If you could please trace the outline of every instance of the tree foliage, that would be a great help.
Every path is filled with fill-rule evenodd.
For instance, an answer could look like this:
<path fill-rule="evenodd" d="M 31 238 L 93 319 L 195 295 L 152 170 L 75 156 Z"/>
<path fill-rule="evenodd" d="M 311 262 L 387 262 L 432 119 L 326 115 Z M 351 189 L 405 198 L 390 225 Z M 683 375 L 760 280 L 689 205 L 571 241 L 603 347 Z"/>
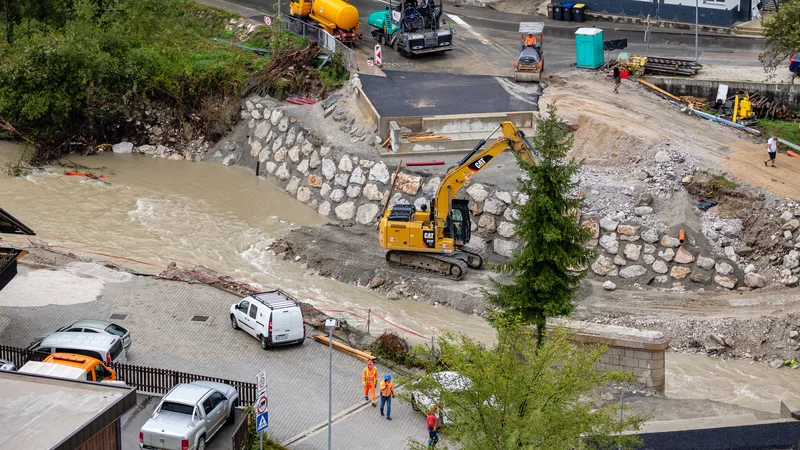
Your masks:
<path fill-rule="evenodd" d="M 507 315 L 496 320 L 498 342 L 492 349 L 466 336 L 445 335 L 440 340 L 436 355 L 441 365 L 469 380 L 469 389 L 459 391 L 441 390 L 431 376 L 421 378 L 415 388 L 439 398 L 438 403 L 452 422 L 443 429 L 446 437 L 460 443 L 464 450 L 547 449 L 631 448 L 640 442 L 635 435 L 620 435 L 625 431 L 636 430 L 642 421 L 640 417 L 624 414 L 620 420 L 620 408 L 616 403 L 596 404 L 586 399 L 597 389 L 613 381 L 631 380 L 631 376 L 618 372 L 598 372 L 592 368 L 607 348 L 577 346 L 568 340 L 568 330 L 553 330 L 541 346 L 536 345 L 536 332 L 516 318 Z"/>
<path fill-rule="evenodd" d="M 781 1 L 779 10 L 764 18 L 762 23 L 765 40 L 765 50 L 760 54 L 759 59 L 767 71 L 773 71 L 786 63 L 786 59 L 796 52 L 800 50 L 800 0 Z"/>
<path fill-rule="evenodd" d="M 591 236 L 589 229 L 581 228 L 576 219 L 582 200 L 573 194 L 577 187 L 576 176 L 580 169 L 580 163 L 573 160 L 565 161 L 566 156 L 572 145 L 573 139 L 559 122 L 556 105 L 552 103 L 547 106 L 547 114 L 535 119 L 535 131 L 529 140 L 540 156 L 538 164 L 527 161 L 517 154 L 517 162 L 525 175 L 519 179 L 519 190 L 526 202 L 516 201 L 517 217 L 514 222 L 516 232 L 522 241 L 522 247 L 516 250 L 510 262 L 497 266 L 499 272 L 507 274 L 513 281 L 509 284 L 495 282 L 496 292 L 487 295 L 489 301 L 504 311 L 521 316 L 525 322 L 535 324 L 540 330 L 542 336 L 547 317 L 570 315 L 573 310 L 573 297 L 583 275 L 573 271 L 574 268 L 587 266 L 594 252 L 584 246 Z"/>

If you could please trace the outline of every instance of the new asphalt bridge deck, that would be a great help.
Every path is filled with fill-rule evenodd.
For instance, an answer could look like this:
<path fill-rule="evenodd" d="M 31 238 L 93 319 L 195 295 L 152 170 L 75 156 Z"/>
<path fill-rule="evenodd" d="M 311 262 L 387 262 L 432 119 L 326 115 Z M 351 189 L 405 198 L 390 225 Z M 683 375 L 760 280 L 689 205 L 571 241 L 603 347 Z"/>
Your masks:
<path fill-rule="evenodd" d="M 385 70 L 386 77 L 360 75 L 363 91 L 380 117 L 395 117 L 472 114 L 529 111 L 538 111 L 538 98 L 542 90 L 537 83 L 518 84 L 511 79 L 480 75 L 467 75 L 436 73 L 409 72 Z"/>

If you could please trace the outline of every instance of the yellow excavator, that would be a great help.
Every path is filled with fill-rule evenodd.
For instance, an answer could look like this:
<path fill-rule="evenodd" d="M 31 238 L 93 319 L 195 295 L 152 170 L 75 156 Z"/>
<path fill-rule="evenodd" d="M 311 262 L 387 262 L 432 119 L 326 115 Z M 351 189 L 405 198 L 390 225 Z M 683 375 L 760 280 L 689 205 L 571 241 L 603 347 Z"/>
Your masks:
<path fill-rule="evenodd" d="M 390 265 L 409 267 L 432 272 L 455 279 L 462 279 L 469 268 L 480 269 L 484 259 L 478 254 L 462 248 L 470 241 L 471 229 L 468 206 L 469 200 L 454 199 L 457 192 L 478 172 L 504 151 L 512 150 L 534 164 L 540 158 L 523 133 L 509 121 L 501 123 L 486 139 L 482 139 L 458 164 L 448 169 L 435 196 L 430 202 L 430 209 L 424 204 L 419 212 L 414 205 L 398 204 L 386 210 L 380 221 L 379 227 L 380 231 L 379 238 L 381 246 L 387 250 L 386 259 Z M 498 138 L 487 148 L 483 148 L 492 135 L 502 128 L 503 136 Z"/>

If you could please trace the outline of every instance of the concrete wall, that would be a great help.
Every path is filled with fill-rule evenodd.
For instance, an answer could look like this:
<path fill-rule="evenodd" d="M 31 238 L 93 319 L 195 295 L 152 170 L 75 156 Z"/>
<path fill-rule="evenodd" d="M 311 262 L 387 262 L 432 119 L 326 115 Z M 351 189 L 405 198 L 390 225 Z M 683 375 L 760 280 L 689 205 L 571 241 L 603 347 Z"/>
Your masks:
<path fill-rule="evenodd" d="M 608 350 L 601 358 L 600 362 L 595 365 L 596 370 L 615 371 L 622 371 L 634 374 L 639 382 L 663 395 L 665 391 L 665 351 L 669 345 L 668 340 L 659 332 L 641 330 L 630 328 L 577 321 L 557 320 L 551 320 L 551 326 L 563 326 L 576 332 L 571 338 L 575 342 L 604 345 L 608 346 Z"/>
<path fill-rule="evenodd" d="M 675 95 L 681 96 L 688 95 L 705 98 L 712 102 L 716 99 L 717 90 L 720 84 L 725 84 L 729 86 L 728 92 L 731 96 L 738 90 L 744 90 L 757 91 L 771 100 L 780 102 L 793 109 L 800 109 L 800 86 L 774 83 L 736 82 L 659 77 L 648 77 L 647 81 Z M 757 67 L 752 70 L 762 70 Z"/>
<path fill-rule="evenodd" d="M 689 24 L 695 24 L 695 2 L 690 0 L 588 0 L 586 4 L 587 16 L 603 15 L 624 16 L 643 19 L 650 15 L 651 20 Z M 720 2 L 708 0 L 700 2 L 697 21 L 702 25 L 720 27 L 729 27 L 738 21 L 744 21 L 749 20 L 749 10 L 746 17 L 739 12 L 739 0 L 725 0 Z"/>

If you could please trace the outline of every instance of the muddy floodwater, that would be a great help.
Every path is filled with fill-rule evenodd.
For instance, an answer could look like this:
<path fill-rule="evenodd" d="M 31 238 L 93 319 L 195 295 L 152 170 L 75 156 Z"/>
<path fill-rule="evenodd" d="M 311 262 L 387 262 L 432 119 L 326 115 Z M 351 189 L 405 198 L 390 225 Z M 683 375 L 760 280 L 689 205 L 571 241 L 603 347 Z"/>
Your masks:
<path fill-rule="evenodd" d="M 103 181 L 64 175 L 65 169 L 59 166 L 50 167 L 48 172 L 14 178 L 0 172 L 0 206 L 37 232 L 33 239 L 55 245 L 59 250 L 88 255 L 95 260 L 108 261 L 142 273 L 158 273 L 174 260 L 183 269 L 203 265 L 221 273 L 264 287 L 279 287 L 320 308 L 357 325 L 372 311 L 371 332 L 392 328 L 416 343 L 426 342 L 422 338 L 391 325 L 383 319 L 427 338 L 445 331 L 466 331 L 485 342 L 493 342 L 493 332 L 483 319 L 443 307 L 439 308 L 409 300 L 391 301 L 372 291 L 308 273 L 298 264 L 276 258 L 269 249 L 272 239 L 299 225 L 321 225 L 325 220 L 313 210 L 301 204 L 274 185 L 241 167 L 226 167 L 212 163 L 194 163 L 151 158 L 136 154 L 122 155 L 108 153 L 91 157 L 69 156 L 70 161 L 93 168 L 106 167 L 89 172 L 109 174 Z M 0 140 L 0 169 L 18 158 L 20 148 Z M 27 245 L 27 237 L 3 236 L 5 243 Z"/>
<path fill-rule="evenodd" d="M 35 239 L 96 260 L 109 261 L 139 272 L 157 273 L 174 260 L 182 269 L 202 265 L 261 287 L 280 287 L 296 296 L 354 324 L 361 325 L 368 309 L 372 310 L 371 333 L 391 328 L 416 344 L 444 331 L 462 332 L 487 343 L 493 342 L 493 331 L 484 320 L 449 309 L 407 300 L 392 301 L 365 288 L 345 284 L 309 273 L 296 263 L 276 258 L 269 250 L 271 241 L 299 225 L 321 225 L 325 220 L 311 209 L 299 203 L 268 181 L 255 177 L 250 170 L 210 163 L 193 163 L 150 158 L 139 155 L 104 154 L 91 157 L 70 156 L 69 160 L 90 167 L 106 167 L 93 172 L 109 174 L 103 181 L 64 175 L 64 167 L 54 166 L 47 171 L 16 178 L 0 173 L 0 205 L 35 231 Z M 669 354 L 667 358 L 667 394 L 672 397 L 713 399 L 776 413 L 781 397 L 800 405 L 800 370 L 772 370 L 765 365 L 739 361 L 722 362 L 707 357 Z M 0 141 L 0 168 L 19 158 L 18 146 Z M 3 236 L 4 244 L 27 245 L 26 237 Z"/>

